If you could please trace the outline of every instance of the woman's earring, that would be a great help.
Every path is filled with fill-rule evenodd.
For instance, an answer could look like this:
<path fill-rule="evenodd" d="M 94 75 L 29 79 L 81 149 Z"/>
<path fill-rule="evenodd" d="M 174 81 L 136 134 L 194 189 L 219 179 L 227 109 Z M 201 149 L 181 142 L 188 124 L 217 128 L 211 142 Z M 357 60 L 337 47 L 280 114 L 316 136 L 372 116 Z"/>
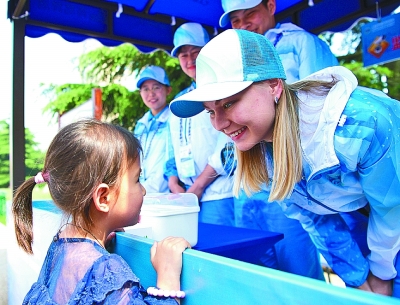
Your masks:
<path fill-rule="evenodd" d="M 279 99 L 277 98 L 279 97 L 276 97 L 274 98 L 275 104 L 278 104 Z"/>

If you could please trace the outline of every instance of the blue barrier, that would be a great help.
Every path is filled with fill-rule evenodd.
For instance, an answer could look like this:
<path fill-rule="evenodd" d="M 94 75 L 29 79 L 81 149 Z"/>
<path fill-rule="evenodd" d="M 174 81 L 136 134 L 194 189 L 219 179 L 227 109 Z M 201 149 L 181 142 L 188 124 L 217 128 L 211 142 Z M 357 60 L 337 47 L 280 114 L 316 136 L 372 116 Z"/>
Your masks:
<path fill-rule="evenodd" d="M 325 282 L 283 272 L 191 249 L 187 249 L 183 255 L 183 267 L 181 281 L 181 288 L 186 292 L 187 296 L 181 303 L 182 305 L 215 304 L 237 304 L 244 305 L 248 304 L 301 305 L 330 305 L 363 305 L 367 304 L 374 305 L 383 305 L 400 304 L 400 300 L 366 292 L 351 288 L 344 288 L 333 286 Z M 154 286 L 156 282 L 156 274 L 150 262 L 150 249 L 153 241 L 126 233 L 117 233 L 114 252 L 122 256 L 140 279 L 143 286 Z"/>
<path fill-rule="evenodd" d="M 181 288 L 186 291 L 187 297 L 181 301 L 181 305 L 216 304 L 227 304 L 254 305 L 262 304 L 285 305 L 365 305 L 400 305 L 400 299 L 387 297 L 350 288 L 344 288 L 333 286 L 325 282 L 287 273 L 192 249 L 187 249 L 183 254 L 183 266 L 181 280 Z M 49 244 L 61 220 L 61 215 L 57 209 L 51 201 L 35 201 L 34 206 L 34 231 L 36 231 L 34 256 L 27 255 L 17 248 L 14 241 L 8 249 L 9 301 L 9 305 L 21 304 L 23 297 L 36 279 Z M 154 241 L 150 239 L 140 237 L 121 231 L 117 236 L 112 250 L 124 258 L 138 277 L 144 287 L 154 286 L 156 282 L 156 274 L 150 262 L 150 249 Z M 9 234 L 13 234 L 13 224 L 12 219 L 7 219 L 7 228 Z M 8 206 L 7 217 L 10 211 Z"/>

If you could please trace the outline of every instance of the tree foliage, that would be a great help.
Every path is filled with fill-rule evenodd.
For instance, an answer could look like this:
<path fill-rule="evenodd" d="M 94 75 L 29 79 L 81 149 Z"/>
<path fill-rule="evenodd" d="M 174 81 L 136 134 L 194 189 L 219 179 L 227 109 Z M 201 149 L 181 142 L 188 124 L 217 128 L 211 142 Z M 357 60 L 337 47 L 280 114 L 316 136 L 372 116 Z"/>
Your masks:
<path fill-rule="evenodd" d="M 339 58 L 340 64 L 351 70 L 357 77 L 359 85 L 376 89 L 383 91 L 391 97 L 400 100 L 400 62 L 399 60 L 388 63 L 366 67 L 363 66 L 362 43 L 362 26 L 367 23 L 371 22 L 372 18 L 362 18 L 352 28 L 347 31 L 341 33 L 343 36 L 341 43 L 341 51 L 347 55 L 337 57 Z M 325 33 L 323 38 L 331 44 L 334 33 Z"/>
<path fill-rule="evenodd" d="M 161 50 L 148 54 L 141 53 L 132 44 L 123 44 L 117 47 L 101 47 L 82 55 L 79 59 L 78 67 L 83 80 L 83 84 L 66 84 L 59 86 L 51 85 L 42 92 L 48 95 L 51 101 L 44 110 L 58 116 L 90 99 L 94 87 L 102 88 L 103 112 L 104 120 L 120 125 L 132 130 L 136 122 L 147 110 L 137 90 L 132 92 L 122 85 L 121 81 L 129 75 L 137 77 L 142 69 L 149 65 L 155 65 L 163 67 L 169 76 L 173 92 L 168 96 L 168 103 L 180 91 L 189 86 L 191 81 L 182 71 L 176 58 L 172 58 L 169 54 Z M 342 42 L 342 49 L 348 54 L 338 57 L 340 64 L 350 69 L 357 77 L 360 85 L 381 90 L 393 98 L 400 99 L 400 61 L 369 67 L 363 67 L 362 61 L 361 34 L 362 25 L 371 21 L 370 19 L 362 19 L 349 30 L 345 32 Z M 320 36 L 331 45 L 333 40 L 333 33 L 326 33 Z"/>
<path fill-rule="evenodd" d="M 9 176 L 10 172 L 10 165 L 9 154 L 10 150 L 9 143 L 9 125 L 3 120 L 4 121 L 0 121 L 0 187 L 8 187 L 9 185 L 10 180 Z"/>
<path fill-rule="evenodd" d="M 168 97 L 168 103 L 179 92 L 188 86 L 191 81 L 181 70 L 178 60 L 169 56 L 169 54 L 161 50 L 148 54 L 141 53 L 132 44 L 123 44 L 119 46 L 111 48 L 107 47 L 101 47 L 80 56 L 78 68 L 81 74 L 84 84 L 66 84 L 59 86 L 51 85 L 43 90 L 44 94 L 48 95 L 51 101 L 44 110 L 55 115 L 60 115 L 85 102 L 91 98 L 91 93 L 93 88 L 98 87 L 102 88 L 102 96 L 104 120 L 120 125 L 132 130 L 137 120 L 148 110 L 142 101 L 138 89 L 132 92 L 120 84 L 124 77 L 131 75 L 137 77 L 142 69 L 149 65 L 155 65 L 163 67 L 166 71 L 171 82 L 172 92 Z"/>
<path fill-rule="evenodd" d="M 38 147 L 38 143 L 34 141 L 34 137 L 32 133 L 29 129 L 25 128 L 25 172 L 27 178 L 37 174 L 36 173 L 42 170 L 44 162 L 45 153 L 41 151 Z M 3 119 L 0 123 L 0 188 L 5 188 L 9 187 L 10 183 L 10 159 L 9 152 L 10 154 L 9 137 L 9 124 Z"/>

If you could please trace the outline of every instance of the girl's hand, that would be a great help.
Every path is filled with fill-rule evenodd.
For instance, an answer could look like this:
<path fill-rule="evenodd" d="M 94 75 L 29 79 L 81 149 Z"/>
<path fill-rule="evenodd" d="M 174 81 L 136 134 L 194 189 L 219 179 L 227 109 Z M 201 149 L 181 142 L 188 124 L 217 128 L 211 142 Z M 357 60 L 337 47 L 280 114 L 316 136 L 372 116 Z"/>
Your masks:
<path fill-rule="evenodd" d="M 180 276 L 182 268 L 182 254 L 185 249 L 190 248 L 190 244 L 184 238 L 172 237 L 168 237 L 160 241 L 154 243 L 151 249 L 151 261 L 153 266 L 157 273 L 157 287 L 164 290 L 180 290 Z"/>

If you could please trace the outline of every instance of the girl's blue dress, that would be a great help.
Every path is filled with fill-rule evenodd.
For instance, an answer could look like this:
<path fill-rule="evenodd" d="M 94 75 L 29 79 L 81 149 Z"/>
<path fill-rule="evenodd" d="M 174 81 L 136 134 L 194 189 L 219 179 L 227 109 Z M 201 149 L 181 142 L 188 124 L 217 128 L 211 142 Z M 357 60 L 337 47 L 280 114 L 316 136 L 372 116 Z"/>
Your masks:
<path fill-rule="evenodd" d="M 38 280 L 31 288 L 24 300 L 23 304 L 147 304 L 178 304 L 174 298 L 159 298 L 148 296 L 144 288 L 140 285 L 139 280 L 125 261 L 118 255 L 109 253 L 94 241 L 83 238 L 59 238 L 57 234 L 50 246 L 42 267 Z"/>

